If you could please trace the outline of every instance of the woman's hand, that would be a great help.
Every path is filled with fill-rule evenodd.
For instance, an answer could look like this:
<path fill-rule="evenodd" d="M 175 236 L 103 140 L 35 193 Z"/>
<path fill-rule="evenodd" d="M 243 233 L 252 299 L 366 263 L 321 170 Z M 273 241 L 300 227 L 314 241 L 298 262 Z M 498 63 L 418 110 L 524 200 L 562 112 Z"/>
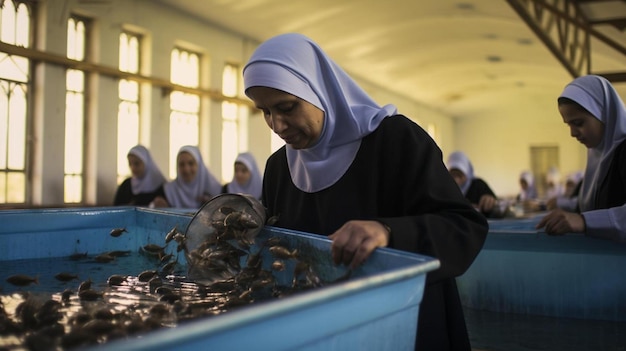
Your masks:
<path fill-rule="evenodd" d="M 550 235 L 562 235 L 569 232 L 584 232 L 586 228 L 584 218 L 581 214 L 569 212 L 560 209 L 556 209 L 549 213 L 537 224 L 536 229 L 545 228 L 546 233 Z"/>
<path fill-rule="evenodd" d="M 546 202 L 546 209 L 548 210 L 552 210 L 557 208 L 557 198 L 555 197 L 551 198 Z"/>
<path fill-rule="evenodd" d="M 486 194 L 482 196 L 481 197 L 478 204 L 478 208 L 481 212 L 486 213 L 491 213 L 497 203 L 497 199 L 493 196 Z"/>
<path fill-rule="evenodd" d="M 153 199 L 152 203 L 156 208 L 163 207 L 169 207 L 169 203 L 165 200 L 165 198 L 161 196 L 158 196 Z"/>
<path fill-rule="evenodd" d="M 386 227 L 381 223 L 377 221 L 352 220 L 345 223 L 342 227 L 328 237 L 333 240 L 331 248 L 333 259 L 336 264 L 343 264 L 353 269 L 357 267 L 363 263 L 377 247 L 384 247 L 388 245 L 390 233 Z"/>

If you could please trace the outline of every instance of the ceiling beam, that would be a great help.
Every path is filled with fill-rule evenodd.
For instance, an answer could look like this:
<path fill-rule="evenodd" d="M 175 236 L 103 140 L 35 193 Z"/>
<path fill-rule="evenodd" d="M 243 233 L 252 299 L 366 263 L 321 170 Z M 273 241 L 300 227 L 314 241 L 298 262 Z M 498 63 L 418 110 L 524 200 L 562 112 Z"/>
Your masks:
<path fill-rule="evenodd" d="M 581 10 L 579 6 L 585 0 L 506 0 L 509 4 L 518 14 L 571 75 L 575 77 L 591 73 L 591 53 L 590 36 L 596 38 L 626 57 L 626 44 L 614 40 L 593 28 L 593 25 L 612 24 L 619 28 L 626 18 L 615 18 L 610 21 L 589 21 Z M 607 77 L 611 82 L 626 82 L 626 72 L 614 72 L 616 73 L 599 74 Z"/>

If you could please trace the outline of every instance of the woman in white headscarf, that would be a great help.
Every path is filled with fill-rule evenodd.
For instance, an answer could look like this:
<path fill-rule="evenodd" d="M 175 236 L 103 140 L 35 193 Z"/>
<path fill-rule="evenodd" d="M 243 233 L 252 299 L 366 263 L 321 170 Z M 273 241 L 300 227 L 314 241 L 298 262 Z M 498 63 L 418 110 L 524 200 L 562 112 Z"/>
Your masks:
<path fill-rule="evenodd" d="M 334 262 L 354 268 L 362 264 L 377 247 L 386 246 L 438 257 L 442 267 L 428 274 L 422 302 L 420 306 L 416 345 L 419 350 L 471 350 L 455 279 L 469 267 L 483 245 L 488 229 L 486 218 L 478 213 L 463 196 L 444 165 L 440 149 L 424 130 L 408 118 L 397 113 L 393 105 L 379 106 L 312 40 L 300 34 L 284 34 L 270 39 L 259 46 L 243 70 L 245 93 L 263 113 L 266 123 L 286 144 L 268 158 L 265 169 L 262 202 L 267 207 L 268 217 L 278 218 L 274 226 L 324 235 L 332 239 L 331 251 Z"/>
<path fill-rule="evenodd" d="M 180 148 L 177 157 L 177 177 L 172 181 L 164 185 L 164 198 L 155 199 L 155 207 L 164 207 L 198 209 L 205 202 L 214 196 L 220 194 L 222 186 L 215 176 L 212 175 L 204 163 L 199 149 L 195 146 L 188 145 Z"/>
<path fill-rule="evenodd" d="M 566 86 L 558 100 L 559 111 L 565 123 L 569 126 L 571 135 L 588 148 L 587 163 L 579 196 L 579 213 L 568 212 L 561 209 L 556 209 L 544 217 L 536 228 L 544 228 L 548 234 L 563 234 L 569 232 L 582 232 L 589 236 L 625 241 L 626 237 L 626 109 L 622 100 L 608 80 L 597 75 L 587 75 L 576 79 Z"/>
<path fill-rule="evenodd" d="M 146 206 L 150 204 L 156 196 L 163 196 L 163 185 L 167 180 L 154 161 L 148 149 L 142 145 L 136 145 L 130 149 L 127 155 L 130 170 L 132 175 L 121 183 L 116 192 L 113 205 L 118 206 L 125 205 L 138 206 Z"/>
<path fill-rule="evenodd" d="M 234 165 L 234 173 L 233 178 L 230 183 L 225 184 L 222 190 L 223 193 L 238 193 L 250 195 L 256 199 L 260 200 L 262 191 L 262 175 L 261 175 L 253 155 L 247 151 L 239 154 L 235 160 Z"/>
<path fill-rule="evenodd" d="M 486 182 L 480 178 L 475 177 L 473 167 L 468 157 L 462 151 L 457 151 L 450 154 L 448 158 L 447 165 L 449 171 L 464 195 L 477 210 L 489 217 L 499 217 L 503 215 L 496 206 L 497 204 L 497 199 L 495 194 Z"/>
<path fill-rule="evenodd" d="M 558 197 L 563 195 L 564 191 L 559 170 L 555 167 L 550 167 L 546 175 L 546 184 L 545 199 L 549 199 Z"/>
<path fill-rule="evenodd" d="M 517 200 L 523 202 L 537 199 L 538 195 L 534 182 L 534 178 L 533 174 L 529 171 L 522 171 L 519 176 L 520 192 L 517 197 Z"/>
<path fill-rule="evenodd" d="M 577 171 L 570 173 L 566 176 L 563 194 L 549 199 L 546 204 L 546 209 L 551 210 L 556 208 L 560 208 L 569 211 L 578 211 L 578 196 L 580 189 L 583 177 L 583 171 Z"/>

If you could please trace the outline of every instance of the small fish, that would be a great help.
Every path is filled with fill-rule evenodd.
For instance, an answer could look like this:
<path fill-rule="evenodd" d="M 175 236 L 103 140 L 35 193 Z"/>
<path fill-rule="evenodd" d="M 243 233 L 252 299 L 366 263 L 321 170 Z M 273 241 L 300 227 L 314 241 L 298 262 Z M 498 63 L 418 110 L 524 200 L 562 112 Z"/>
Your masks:
<path fill-rule="evenodd" d="M 285 270 L 285 266 L 284 262 L 280 261 L 281 260 L 277 260 L 273 262 L 271 268 L 275 271 L 283 271 Z"/>
<path fill-rule="evenodd" d="M 66 303 L 68 303 L 72 294 L 72 290 L 71 289 L 67 289 L 63 291 L 61 295 L 61 300 Z"/>
<path fill-rule="evenodd" d="M 171 254 L 167 254 L 163 255 L 160 259 L 160 262 L 163 263 L 169 262 L 173 257 L 175 255 Z"/>
<path fill-rule="evenodd" d="M 177 234 L 179 234 L 177 227 L 176 226 L 173 228 L 166 234 L 165 239 L 166 244 L 173 240 Z"/>
<path fill-rule="evenodd" d="M 243 230 L 255 228 L 259 227 L 258 223 L 248 214 L 244 212 L 234 212 L 227 215 L 224 219 L 224 225 L 227 227 L 231 227 L 237 230 Z"/>
<path fill-rule="evenodd" d="M 131 252 L 130 250 L 113 250 L 115 251 L 110 251 L 106 253 L 108 255 L 114 257 L 123 257 L 128 256 L 132 253 Z"/>
<path fill-rule="evenodd" d="M 155 270 L 148 270 L 143 272 L 138 275 L 138 280 L 142 282 L 147 282 L 149 281 L 157 275 L 159 273 Z"/>
<path fill-rule="evenodd" d="M 78 279 L 79 277 L 78 275 L 66 272 L 61 272 L 57 274 L 56 273 L 55 277 L 57 280 L 65 282 L 70 281 L 74 279 Z"/>
<path fill-rule="evenodd" d="M 110 255 L 109 253 L 104 253 L 99 255 L 94 258 L 95 261 L 101 263 L 107 263 L 112 261 L 115 260 L 115 257 Z"/>
<path fill-rule="evenodd" d="M 87 300 L 91 301 L 96 300 L 103 297 L 104 293 L 103 292 L 99 292 L 91 289 L 87 289 L 85 290 L 79 291 L 78 295 L 81 300 Z"/>
<path fill-rule="evenodd" d="M 91 279 L 87 279 L 89 280 L 84 281 L 80 284 L 78 289 L 79 291 L 80 292 L 85 290 L 89 290 L 90 289 L 92 284 L 92 280 Z"/>
<path fill-rule="evenodd" d="M 111 230 L 110 235 L 113 237 L 117 237 L 121 236 L 124 232 L 129 232 L 125 229 L 127 228 L 115 228 Z"/>
<path fill-rule="evenodd" d="M 269 250 L 275 257 L 283 259 L 296 258 L 298 253 L 297 249 L 295 249 L 291 251 L 288 249 L 282 246 L 271 246 Z"/>
<path fill-rule="evenodd" d="M 172 273 L 174 270 L 178 262 L 176 261 L 171 261 L 163 266 L 162 268 L 162 272 L 167 273 Z"/>
<path fill-rule="evenodd" d="M 127 281 L 128 276 L 122 275 L 114 275 L 116 274 L 112 275 L 108 278 L 107 282 L 109 286 L 117 286 L 121 285 L 125 282 Z"/>
<path fill-rule="evenodd" d="M 75 253 L 69 256 L 69 259 L 72 260 L 78 260 L 86 258 L 88 255 L 88 253 L 86 252 L 82 253 Z"/>
<path fill-rule="evenodd" d="M 13 275 L 7 278 L 6 280 L 7 282 L 16 286 L 26 286 L 32 284 L 30 283 L 38 284 L 38 277 L 32 277 L 27 275 L 17 274 L 18 275 Z"/>
<path fill-rule="evenodd" d="M 142 247 L 144 251 L 151 253 L 159 253 L 163 252 L 165 248 L 155 244 L 147 244 Z"/>
<path fill-rule="evenodd" d="M 235 209 L 228 206 L 223 206 L 218 209 L 219 212 L 225 215 L 228 215 L 236 211 Z"/>
<path fill-rule="evenodd" d="M 272 216 L 266 220 L 266 225 L 271 226 L 272 226 L 277 223 L 279 219 L 279 215 L 275 215 L 273 216 Z"/>

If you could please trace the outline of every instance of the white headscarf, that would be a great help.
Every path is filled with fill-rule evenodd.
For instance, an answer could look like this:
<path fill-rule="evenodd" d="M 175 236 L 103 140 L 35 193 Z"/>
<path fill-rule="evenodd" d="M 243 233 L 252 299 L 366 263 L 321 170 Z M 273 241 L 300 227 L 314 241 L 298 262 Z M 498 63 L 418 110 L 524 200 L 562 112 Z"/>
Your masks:
<path fill-rule="evenodd" d="M 160 186 L 168 181 L 153 160 L 149 151 L 147 148 L 141 145 L 136 145 L 129 150 L 128 155 L 133 155 L 139 158 L 143 162 L 145 171 L 141 178 L 134 176 L 131 177 L 131 186 L 133 194 L 148 193 L 155 191 Z"/>
<path fill-rule="evenodd" d="M 534 178 L 533 174 L 529 171 L 522 171 L 519 178 L 520 180 L 524 179 L 528 185 L 526 190 L 522 189 L 520 190 L 519 199 L 522 200 L 531 200 L 537 198 L 537 191 L 534 184 Z"/>
<path fill-rule="evenodd" d="M 243 163 L 251 174 L 250 178 L 246 184 L 242 185 L 237 182 L 235 176 L 226 188 L 229 193 L 240 193 L 252 195 L 255 199 L 261 199 L 262 187 L 262 177 L 259 170 L 253 155 L 251 153 L 245 152 L 238 155 L 234 163 Z"/>
<path fill-rule="evenodd" d="M 577 78 L 567 85 L 560 96 L 573 100 L 584 108 L 604 124 L 604 135 L 600 144 L 593 148 L 588 148 L 587 164 L 579 197 L 581 211 L 596 210 L 595 206 L 598 187 L 606 176 L 612 160 L 614 150 L 626 137 L 626 109 L 622 100 L 608 80 L 602 77 L 593 74 Z"/>
<path fill-rule="evenodd" d="M 204 163 L 199 149 L 195 146 L 188 145 L 180 147 L 178 155 L 184 152 L 189 153 L 195 160 L 198 166 L 198 170 L 195 178 L 187 184 L 180 175 L 179 173 L 175 179 L 164 186 L 165 195 L 170 207 L 179 208 L 198 208 L 203 204 L 202 197 L 205 196 L 211 197 L 220 194 L 221 190 L 221 184 L 209 171 Z"/>
<path fill-rule="evenodd" d="M 460 187 L 463 194 L 466 195 L 469 188 L 474 178 L 474 174 L 473 167 L 468 157 L 461 151 L 457 151 L 450 154 L 448 158 L 447 165 L 448 170 L 456 169 L 462 172 L 466 176 L 466 180 Z"/>
<path fill-rule="evenodd" d="M 277 36 L 266 41 L 258 47 L 245 67 L 243 72 L 246 94 L 250 87 L 261 86 L 277 89 L 298 97 L 314 105 L 323 111 L 325 116 L 323 129 L 318 141 L 310 148 L 297 150 L 286 144 L 287 159 L 292 180 L 297 188 L 308 193 L 320 191 L 331 186 L 341 178 L 352 163 L 360 146 L 361 139 L 374 131 L 385 117 L 396 114 L 396 108 L 392 104 L 381 107 L 376 103 L 333 61 L 326 55 L 318 45 L 303 35 L 291 33 Z"/>
<path fill-rule="evenodd" d="M 546 174 L 546 181 L 547 185 L 545 197 L 549 199 L 555 197 L 561 196 L 563 193 L 563 186 L 561 182 L 561 178 L 559 170 L 555 167 L 550 167 Z"/>

